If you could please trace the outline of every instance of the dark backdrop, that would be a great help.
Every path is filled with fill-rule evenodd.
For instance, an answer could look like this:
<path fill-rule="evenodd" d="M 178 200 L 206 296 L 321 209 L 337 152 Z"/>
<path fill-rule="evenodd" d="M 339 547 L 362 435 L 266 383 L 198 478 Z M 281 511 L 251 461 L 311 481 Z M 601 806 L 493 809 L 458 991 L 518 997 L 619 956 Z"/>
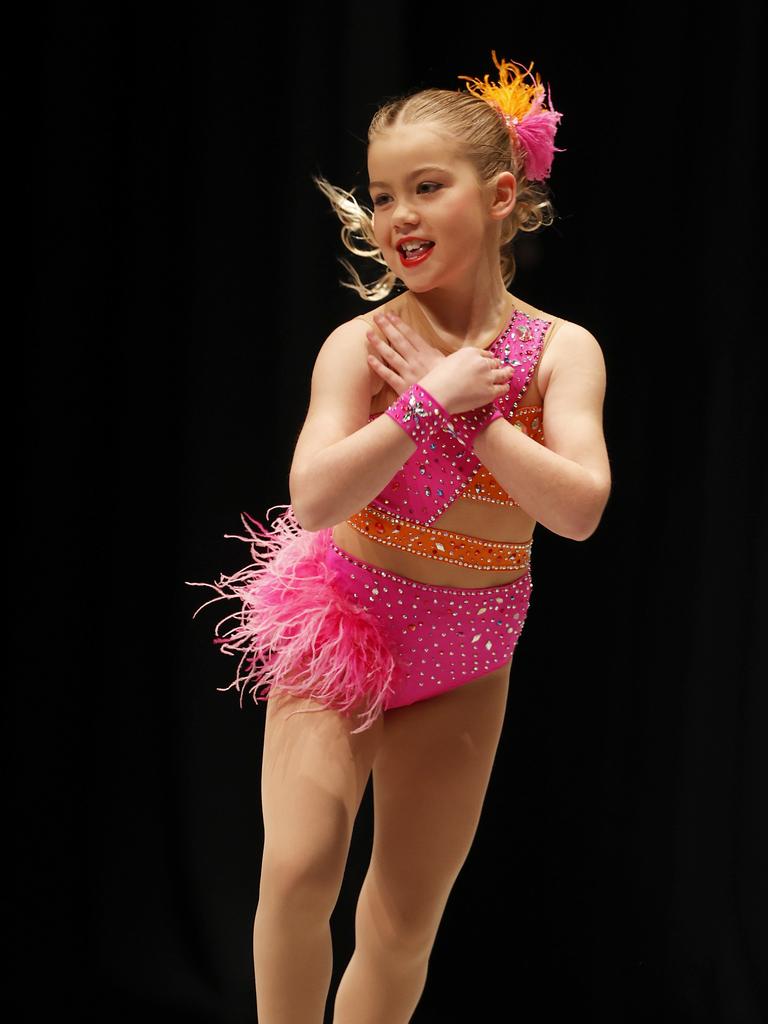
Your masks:
<path fill-rule="evenodd" d="M 236 666 L 210 643 L 221 604 L 190 618 L 207 591 L 184 586 L 245 564 L 239 515 L 287 502 L 290 457 L 306 411 L 313 358 L 331 329 L 367 306 L 341 285 L 339 225 L 310 175 L 364 189 L 366 126 L 381 100 L 418 86 L 464 87 L 456 76 L 495 74 L 490 52 L 535 64 L 563 116 L 551 183 L 559 220 L 539 236 L 520 239 L 516 295 L 592 330 L 604 350 L 608 379 L 604 419 L 614 487 L 599 530 L 583 544 L 537 529 L 534 603 L 512 673 L 506 724 L 476 842 L 448 903 L 415 1022 L 581 1019 L 609 1024 L 653 1020 L 758 1024 L 768 1012 L 765 966 L 765 653 L 765 434 L 756 289 L 758 83 L 763 79 L 754 5 L 736 0 L 712 19 L 693 5 L 624 5 L 606 18 L 601 6 L 448 9 L 445 5 L 319 5 L 284 15 L 252 5 L 53 4 L 19 40 L 28 54 L 16 85 L 26 126 L 13 153 L 32 256 L 23 374 L 9 380 L 10 399 L 20 400 L 11 583 L 20 613 L 15 637 L 13 778 L 19 867 L 10 884 L 20 909 L 13 934 L 21 1020 L 52 1007 L 88 1020 L 242 1022 L 254 1020 L 251 939 L 261 854 L 260 767 L 265 707 L 222 692 Z M 335 966 L 329 1004 L 352 949 L 354 904 L 371 848 L 371 786 L 357 823 L 345 884 L 333 918 Z"/>

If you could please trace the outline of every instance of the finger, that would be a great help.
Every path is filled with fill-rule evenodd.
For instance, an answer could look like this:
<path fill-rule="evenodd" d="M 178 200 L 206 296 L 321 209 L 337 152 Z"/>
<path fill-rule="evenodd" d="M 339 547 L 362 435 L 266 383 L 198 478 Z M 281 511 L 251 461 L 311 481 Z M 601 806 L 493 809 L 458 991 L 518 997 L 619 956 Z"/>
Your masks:
<path fill-rule="evenodd" d="M 497 357 L 493 355 L 485 350 L 480 350 L 486 357 L 491 363 L 493 370 L 506 369 L 508 366 L 508 364 L 503 364 L 501 360 Z"/>
<path fill-rule="evenodd" d="M 396 368 L 401 369 L 407 364 L 401 354 L 388 338 L 387 350 L 382 349 L 384 344 L 373 331 L 367 331 L 366 335 L 370 343 L 390 361 Z"/>
<path fill-rule="evenodd" d="M 394 313 L 389 312 L 386 314 L 382 314 L 383 321 L 388 324 L 393 332 L 394 336 L 398 337 L 415 348 L 427 344 L 413 328 Z"/>
<path fill-rule="evenodd" d="M 389 340 L 383 340 L 379 335 L 372 331 L 368 331 L 366 335 L 369 346 L 375 350 L 379 354 L 382 359 L 385 358 L 389 359 L 398 354 L 396 349 L 394 349 Z"/>
<path fill-rule="evenodd" d="M 367 358 L 369 363 L 375 371 L 380 376 L 388 383 L 393 383 L 401 378 L 393 372 L 386 364 L 373 355 L 369 354 Z"/>
<path fill-rule="evenodd" d="M 405 339 L 399 328 L 393 323 L 387 314 L 374 314 L 374 319 L 380 331 L 386 336 L 388 340 L 394 339 L 404 343 Z"/>

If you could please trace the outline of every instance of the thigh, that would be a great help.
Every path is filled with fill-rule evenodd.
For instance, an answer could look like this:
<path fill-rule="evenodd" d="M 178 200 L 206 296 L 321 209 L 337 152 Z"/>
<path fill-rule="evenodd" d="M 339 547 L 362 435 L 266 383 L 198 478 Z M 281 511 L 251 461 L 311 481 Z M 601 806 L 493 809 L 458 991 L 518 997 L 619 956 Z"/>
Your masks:
<path fill-rule="evenodd" d="M 504 720 L 511 667 L 511 663 L 437 697 L 385 712 L 383 732 L 373 765 L 375 829 L 371 866 L 379 898 L 387 902 L 386 918 L 430 930 L 434 926 L 470 848 L 477 829 Z"/>
<path fill-rule="evenodd" d="M 342 880 L 353 826 L 383 729 L 383 720 L 379 719 L 366 731 L 352 736 L 356 721 L 323 706 L 311 699 L 282 694 L 267 699 L 261 782 L 264 834 L 262 881 L 269 875 L 271 885 L 264 887 L 276 895 L 291 891 L 300 896 L 299 884 L 307 883 L 301 898 L 306 898 L 306 887 L 315 886 L 321 898 L 332 895 Z"/>

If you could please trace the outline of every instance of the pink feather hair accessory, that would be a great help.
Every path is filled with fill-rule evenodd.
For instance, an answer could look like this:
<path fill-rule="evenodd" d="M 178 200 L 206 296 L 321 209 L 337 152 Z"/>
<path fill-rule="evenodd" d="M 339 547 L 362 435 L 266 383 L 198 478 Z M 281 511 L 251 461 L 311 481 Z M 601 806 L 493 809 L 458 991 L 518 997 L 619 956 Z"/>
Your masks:
<path fill-rule="evenodd" d="M 474 95 L 483 99 L 495 108 L 507 126 L 511 139 L 515 140 L 521 149 L 524 160 L 524 174 L 529 181 L 544 180 L 550 176 L 554 153 L 567 151 L 553 146 L 558 124 L 564 115 L 554 109 L 551 98 L 551 89 L 547 87 L 548 109 L 544 107 L 544 87 L 538 74 L 534 77 L 531 73 L 533 61 L 528 69 L 514 61 L 498 60 L 495 51 L 491 51 L 493 60 L 500 73 L 498 83 L 490 82 L 487 73 L 484 80 L 462 75 L 457 77 L 467 80 L 467 89 Z M 531 84 L 525 81 L 526 76 L 531 77 Z"/>

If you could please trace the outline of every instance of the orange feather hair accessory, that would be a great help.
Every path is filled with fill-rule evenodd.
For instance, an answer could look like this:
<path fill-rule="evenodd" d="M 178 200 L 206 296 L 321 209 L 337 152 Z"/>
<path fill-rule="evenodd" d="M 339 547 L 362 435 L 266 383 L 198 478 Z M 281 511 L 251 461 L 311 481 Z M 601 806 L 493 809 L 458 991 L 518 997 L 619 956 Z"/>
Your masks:
<path fill-rule="evenodd" d="M 551 90 L 547 88 L 549 109 L 545 108 L 544 89 L 539 74 L 532 76 L 533 61 L 528 69 L 514 61 L 498 60 L 495 51 L 492 52 L 493 61 L 500 73 L 498 83 L 491 82 L 487 73 L 483 80 L 471 76 L 461 75 L 457 77 L 468 82 L 466 88 L 474 95 L 484 100 L 496 109 L 508 128 L 511 137 L 515 136 L 524 153 L 524 174 L 530 180 L 543 180 L 550 175 L 554 153 L 567 151 L 554 146 L 554 138 L 562 113 L 555 111 L 551 99 Z M 531 77 L 531 84 L 525 81 L 526 77 Z"/>

